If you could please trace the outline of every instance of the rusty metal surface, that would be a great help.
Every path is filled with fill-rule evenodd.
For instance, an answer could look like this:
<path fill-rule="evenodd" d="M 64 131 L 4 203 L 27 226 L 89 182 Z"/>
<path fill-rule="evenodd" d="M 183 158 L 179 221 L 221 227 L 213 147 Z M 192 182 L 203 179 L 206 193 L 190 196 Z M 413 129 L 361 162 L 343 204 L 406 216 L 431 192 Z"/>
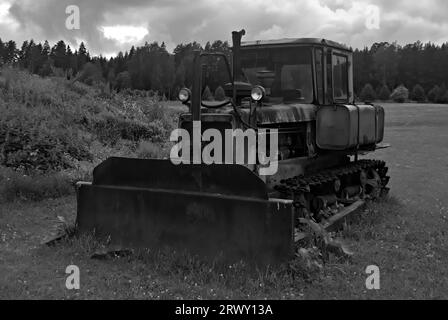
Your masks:
<path fill-rule="evenodd" d="M 287 123 L 292 123 L 312 121 L 316 119 L 316 114 L 317 106 L 310 104 L 275 104 L 273 105 L 264 105 L 257 109 L 257 121 L 259 125 L 265 125 Z M 247 116 L 250 110 L 245 108 L 240 110 L 241 114 Z"/>
<path fill-rule="evenodd" d="M 262 180 L 246 167 L 239 165 L 232 164 L 220 165 L 205 165 L 201 164 L 175 165 L 169 160 L 124 158 L 120 157 L 111 157 L 96 167 L 93 173 L 93 184 L 107 186 L 124 186 L 142 188 L 162 189 L 184 191 L 196 191 L 206 193 L 213 193 L 225 195 L 233 195 L 250 197 L 258 199 L 268 199 L 266 188 Z"/>
<path fill-rule="evenodd" d="M 319 157 L 313 158 L 305 157 L 282 160 L 278 162 L 278 170 L 275 175 L 270 176 L 266 177 L 266 184 L 271 191 L 275 185 L 279 184 L 281 180 L 287 179 L 291 177 L 308 174 L 316 173 L 325 169 L 346 164 L 349 159 L 344 155 L 324 155 Z"/>
<path fill-rule="evenodd" d="M 310 45 L 317 46 L 324 46 L 331 47 L 346 51 L 352 51 L 346 45 L 338 43 L 334 41 L 329 40 L 320 38 L 283 38 L 285 39 L 266 40 L 244 41 L 241 43 L 242 49 L 249 48 L 256 48 L 258 49 L 267 46 L 269 47 L 274 46 L 292 46 L 303 45 L 312 46 Z"/>
<path fill-rule="evenodd" d="M 342 225 L 340 224 L 348 223 L 350 218 L 354 215 L 357 214 L 365 208 L 365 201 L 363 200 L 359 200 L 346 207 L 341 211 L 335 215 L 329 218 L 323 225 L 324 229 L 328 231 L 336 231 Z"/>
<path fill-rule="evenodd" d="M 95 232 L 96 236 L 110 238 L 111 243 L 125 247 L 140 247 L 152 249 L 159 249 L 166 246 L 179 250 L 184 250 L 207 257 L 222 256 L 225 261 L 235 261 L 242 258 L 264 264 L 283 261 L 292 255 L 293 210 L 291 202 L 276 202 L 236 196 L 225 196 L 205 193 L 174 190 L 80 184 L 77 191 L 78 202 L 77 215 L 77 230 L 81 233 Z"/>
<path fill-rule="evenodd" d="M 262 126 L 265 125 L 275 125 L 284 123 L 296 123 L 312 121 L 316 120 L 316 114 L 317 106 L 312 104 L 273 104 L 271 105 L 264 105 L 261 107 L 257 108 L 257 123 Z M 226 114 L 233 114 L 233 109 L 229 107 L 222 107 L 224 108 L 209 110 L 202 110 L 201 119 L 203 121 L 215 121 L 231 121 L 231 119 L 223 117 Z M 249 117 L 250 109 L 248 108 L 240 108 L 239 111 L 242 118 L 247 121 Z M 182 114 L 182 121 L 189 121 L 191 118 L 191 114 Z"/>

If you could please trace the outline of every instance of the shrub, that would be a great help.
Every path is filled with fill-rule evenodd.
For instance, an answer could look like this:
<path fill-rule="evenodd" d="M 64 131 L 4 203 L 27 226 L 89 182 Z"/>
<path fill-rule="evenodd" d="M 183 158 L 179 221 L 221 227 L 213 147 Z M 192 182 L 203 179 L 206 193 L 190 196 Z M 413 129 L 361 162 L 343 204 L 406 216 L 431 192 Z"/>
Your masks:
<path fill-rule="evenodd" d="M 448 103 L 448 94 L 447 89 L 445 85 L 446 84 L 442 84 L 442 86 L 440 88 L 436 97 L 436 102 L 439 103 Z"/>
<path fill-rule="evenodd" d="M 68 177 L 59 173 L 55 173 L 43 175 L 28 176 L 4 167 L 0 167 L 0 202 L 8 202 L 18 200 L 30 200 L 37 201 L 49 198 L 55 198 L 71 194 L 74 192 L 74 186 Z"/>
<path fill-rule="evenodd" d="M 365 85 L 360 94 L 360 99 L 364 101 L 374 101 L 376 98 L 376 94 L 371 84 L 370 85 L 369 83 Z"/>
<path fill-rule="evenodd" d="M 214 97 L 216 101 L 221 101 L 225 100 L 225 93 L 224 89 L 220 86 L 218 86 L 215 91 Z"/>
<path fill-rule="evenodd" d="M 102 72 L 100 66 L 94 63 L 89 62 L 84 65 L 82 70 L 79 75 L 77 80 L 85 83 L 89 85 L 91 85 L 97 82 L 101 82 L 104 80 L 102 74 Z"/>
<path fill-rule="evenodd" d="M 208 101 L 212 101 L 213 99 L 213 94 L 212 94 L 210 89 L 207 85 L 202 95 L 202 100 Z"/>
<path fill-rule="evenodd" d="M 143 140 L 162 141 L 167 137 L 168 131 L 164 124 L 161 120 L 157 119 L 147 124 L 139 121 L 127 119 L 119 116 L 115 116 L 108 113 L 103 114 L 93 122 L 92 128 L 100 141 L 113 145 L 120 139 L 130 140 L 136 142 L 143 139 Z"/>
<path fill-rule="evenodd" d="M 147 140 L 154 144 L 154 152 L 147 151 L 146 153 L 158 154 L 158 149 L 165 151 L 164 144 L 157 148 L 156 144 L 167 141 L 173 128 L 177 126 L 177 116 L 182 111 L 161 106 L 157 96 L 149 97 L 147 91 L 135 90 L 123 90 L 119 94 L 112 92 L 102 93 L 100 88 L 91 87 L 79 81 L 72 82 L 61 78 L 53 77 L 45 79 L 14 68 L 2 67 L 0 75 L 0 166 L 40 179 L 43 174 L 53 175 L 59 171 L 72 182 L 89 174 L 94 166 L 111 155 L 124 156 L 134 156 L 141 140 Z M 36 192 L 26 191 L 25 187 L 19 187 L 23 194 Z M 26 178 L 18 177 L 16 182 L 20 184 Z M 14 189 L 14 185 L 8 185 L 10 190 Z M 50 185 L 56 182 L 43 181 Z M 141 147 L 141 154 L 146 148 Z"/>
<path fill-rule="evenodd" d="M 409 92 L 407 88 L 403 85 L 401 85 L 394 89 L 394 90 L 391 95 L 391 99 L 396 102 L 400 103 L 404 103 L 409 97 Z"/>
<path fill-rule="evenodd" d="M 70 128 L 61 127 L 61 122 L 58 118 L 44 120 L 39 117 L 47 116 L 43 111 L 40 115 L 35 112 L 17 107 L 13 109 L 8 108 L 1 110 L 4 116 L 0 120 L 0 149 L 2 153 L 0 157 L 0 164 L 7 167 L 24 170 L 30 172 L 35 170 L 42 171 L 47 171 L 64 169 L 72 167 L 72 159 L 81 160 L 91 160 L 91 155 L 85 145 L 84 140 L 77 131 Z"/>
<path fill-rule="evenodd" d="M 128 71 L 125 71 L 118 74 L 116 80 L 116 88 L 119 90 L 130 88 L 131 88 L 132 84 L 132 80 L 130 75 Z"/>
<path fill-rule="evenodd" d="M 426 99 L 425 92 L 422 86 L 418 84 L 416 84 L 413 88 L 411 96 L 412 100 L 414 100 L 418 102 L 424 102 Z"/>
<path fill-rule="evenodd" d="M 378 95 L 378 97 L 379 99 L 384 101 L 389 100 L 391 93 L 387 85 L 382 85 L 380 89 Z"/>
<path fill-rule="evenodd" d="M 439 86 L 436 85 L 429 91 L 427 96 L 429 101 L 435 103 L 439 94 L 440 90 Z"/>
<path fill-rule="evenodd" d="M 140 158 L 145 158 L 160 159 L 165 157 L 165 153 L 163 149 L 160 145 L 153 143 L 150 141 L 141 141 L 137 149 L 137 156 Z"/>

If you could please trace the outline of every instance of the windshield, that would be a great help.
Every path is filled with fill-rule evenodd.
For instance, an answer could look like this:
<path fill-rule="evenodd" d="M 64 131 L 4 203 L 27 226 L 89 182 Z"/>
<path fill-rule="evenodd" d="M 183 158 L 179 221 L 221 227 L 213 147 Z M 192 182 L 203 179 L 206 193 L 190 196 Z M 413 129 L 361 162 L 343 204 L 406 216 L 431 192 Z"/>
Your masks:
<path fill-rule="evenodd" d="M 309 103 L 313 102 L 313 89 L 311 59 L 311 48 L 274 48 L 270 49 L 246 49 L 241 51 L 241 63 L 243 72 L 248 82 L 254 85 L 262 85 L 266 90 L 266 95 L 271 98 L 278 99 L 282 101 Z"/>

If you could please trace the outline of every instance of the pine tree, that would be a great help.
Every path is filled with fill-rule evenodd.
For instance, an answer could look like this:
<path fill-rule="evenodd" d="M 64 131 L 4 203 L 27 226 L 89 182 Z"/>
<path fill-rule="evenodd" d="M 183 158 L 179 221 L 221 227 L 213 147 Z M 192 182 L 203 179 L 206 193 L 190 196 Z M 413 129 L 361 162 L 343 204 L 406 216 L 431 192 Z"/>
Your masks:
<path fill-rule="evenodd" d="M 378 94 L 378 98 L 383 101 L 389 100 L 391 93 L 387 85 L 382 85 L 380 89 Z"/>
<path fill-rule="evenodd" d="M 213 99 L 213 94 L 211 92 L 209 87 L 207 85 L 202 95 L 202 100 L 207 101 L 212 101 Z"/>
<path fill-rule="evenodd" d="M 54 66 L 57 68 L 65 69 L 66 64 L 66 60 L 67 48 L 65 42 L 61 40 L 62 41 L 58 41 L 56 45 L 51 49 L 51 57 L 54 61 Z"/>
<path fill-rule="evenodd" d="M 422 86 L 418 84 L 416 85 L 415 85 L 412 91 L 411 98 L 411 99 L 416 101 L 419 102 L 424 102 L 426 99 L 425 92 Z"/>
<path fill-rule="evenodd" d="M 216 101 L 222 101 L 226 99 L 224 98 L 226 98 L 224 89 L 220 86 L 218 86 L 215 91 L 214 97 Z"/>
<path fill-rule="evenodd" d="M 427 96 L 429 101 L 435 103 L 439 94 L 440 90 L 439 86 L 436 85 L 429 91 Z"/>
<path fill-rule="evenodd" d="M 446 85 L 443 83 L 439 90 L 435 100 L 435 102 L 440 103 L 448 103 L 448 97 Z"/>
<path fill-rule="evenodd" d="M 77 68 L 78 70 L 82 70 L 84 66 L 88 61 L 89 63 L 89 56 L 86 48 L 84 42 L 81 42 L 81 43 L 78 50 L 77 57 Z"/>
<path fill-rule="evenodd" d="M 395 88 L 391 95 L 391 99 L 396 102 L 400 103 L 404 103 L 409 97 L 409 92 L 407 88 L 403 85 L 400 85 L 396 88 Z"/>
<path fill-rule="evenodd" d="M 364 101 L 372 102 L 372 101 L 376 100 L 376 94 L 371 84 L 369 84 L 369 83 L 365 85 L 360 94 L 360 99 Z"/>

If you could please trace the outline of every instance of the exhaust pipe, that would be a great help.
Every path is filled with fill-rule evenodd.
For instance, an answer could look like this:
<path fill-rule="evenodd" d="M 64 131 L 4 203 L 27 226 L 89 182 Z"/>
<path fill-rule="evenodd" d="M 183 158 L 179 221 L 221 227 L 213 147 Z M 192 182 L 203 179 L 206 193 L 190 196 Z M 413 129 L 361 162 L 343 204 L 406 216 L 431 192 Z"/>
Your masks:
<path fill-rule="evenodd" d="M 195 70 L 193 78 L 192 91 L 191 104 L 190 111 L 192 115 L 192 121 L 201 121 L 201 87 L 202 89 L 201 79 L 202 75 L 201 74 L 202 70 L 200 52 L 199 50 L 194 51 L 194 52 L 194 58 L 193 63 L 194 65 L 193 70 Z"/>
<path fill-rule="evenodd" d="M 243 29 L 239 31 L 233 31 L 232 34 L 232 43 L 233 47 L 232 49 L 233 55 L 233 59 L 232 63 L 233 67 L 233 75 L 232 79 L 233 89 L 233 101 L 236 101 L 236 89 L 235 82 L 237 81 L 241 81 L 241 76 L 242 74 L 241 69 L 240 52 L 242 35 L 243 37 L 245 34 L 245 30 Z"/>
<path fill-rule="evenodd" d="M 201 90 L 202 86 L 201 81 L 202 74 L 201 55 L 201 51 L 195 51 L 194 54 L 194 63 L 193 61 L 195 71 L 193 81 L 191 102 L 191 106 L 190 111 L 192 115 L 192 121 L 200 121 L 201 117 Z M 233 69 L 232 74 L 233 96 L 233 101 L 236 101 L 236 92 L 235 81 L 241 81 L 241 77 L 242 73 L 241 71 L 240 54 L 241 40 L 243 35 L 245 35 L 245 31 L 243 28 L 241 31 L 232 31 L 233 53 Z"/>
<path fill-rule="evenodd" d="M 242 35 L 243 37 L 245 34 L 245 30 L 243 29 L 240 31 L 234 31 L 232 32 L 233 52 L 233 81 L 240 81 L 241 79 L 241 70 L 240 53 Z"/>

